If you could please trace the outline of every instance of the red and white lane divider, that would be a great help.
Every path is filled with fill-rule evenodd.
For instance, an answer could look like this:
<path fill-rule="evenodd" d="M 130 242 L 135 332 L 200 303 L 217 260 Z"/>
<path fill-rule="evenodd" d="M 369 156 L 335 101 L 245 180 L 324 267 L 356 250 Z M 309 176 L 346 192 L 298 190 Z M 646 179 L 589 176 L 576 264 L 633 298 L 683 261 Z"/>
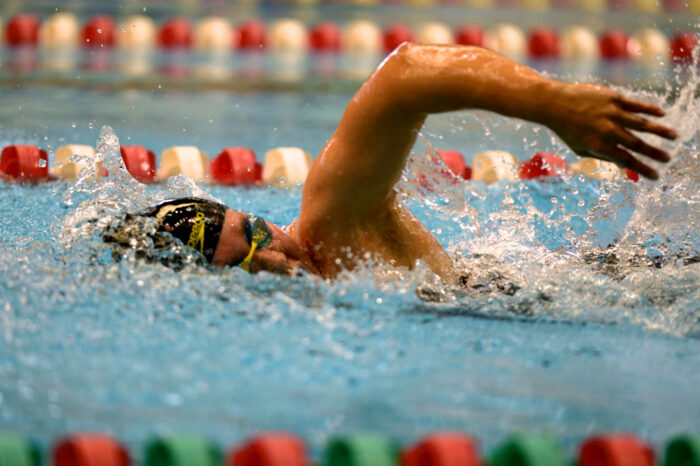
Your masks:
<path fill-rule="evenodd" d="M 184 175 L 198 182 L 211 182 L 227 186 L 252 185 L 298 186 L 304 183 L 313 163 L 311 154 L 297 147 L 281 147 L 270 150 L 265 154 L 263 164 L 258 162 L 255 154 L 251 149 L 243 147 L 226 147 L 211 162 L 206 153 L 193 146 L 176 146 L 165 149 L 160 156 L 160 167 L 156 167 L 156 154 L 143 146 L 122 146 L 120 150 L 125 168 L 138 182 L 149 183 L 165 180 L 171 176 Z M 461 152 L 451 150 L 439 150 L 438 154 L 449 171 L 458 178 L 491 184 L 503 180 L 525 180 L 561 176 L 565 174 L 583 174 L 591 178 L 609 180 L 623 176 L 638 182 L 638 174 L 630 170 L 622 170 L 614 164 L 593 159 L 583 158 L 569 166 L 564 158 L 554 153 L 538 152 L 528 160 L 520 161 L 511 153 L 504 151 L 487 151 L 476 154 L 473 159 L 473 167 L 468 167 Z M 37 181 L 51 178 L 76 181 L 82 169 L 89 168 L 99 177 L 108 175 L 92 146 L 71 144 L 59 147 L 56 151 L 53 166 L 49 169 L 49 159 L 45 151 L 33 145 L 12 145 L 4 148 L 0 156 L 0 175 L 7 179 L 21 181 Z"/>
<path fill-rule="evenodd" d="M 50 16 L 42 22 L 34 14 L 19 14 L 8 20 L 4 32 L 4 45 L 9 46 L 41 46 L 47 48 L 106 48 L 117 47 L 128 50 L 160 48 L 164 50 L 195 50 L 213 53 L 227 53 L 232 50 L 268 50 L 274 52 L 338 52 L 375 55 L 389 52 L 405 41 L 436 44 L 460 44 L 486 47 L 516 59 L 559 60 L 590 62 L 600 60 L 631 60 L 650 65 L 661 63 L 688 63 L 692 61 L 692 50 L 698 45 L 698 34 L 682 30 L 668 37 L 658 29 L 646 27 L 630 33 L 617 29 L 603 31 L 598 35 L 586 26 L 571 25 L 558 30 L 548 27 L 536 27 L 528 33 L 514 24 L 501 23 L 485 30 L 475 25 L 462 25 L 455 28 L 440 22 L 426 22 L 413 28 L 401 23 L 392 23 L 383 28 L 375 22 L 361 19 L 342 25 L 326 20 L 309 27 L 297 19 L 279 19 L 266 24 L 259 21 L 247 21 L 235 26 L 224 17 L 205 17 L 194 23 L 188 18 L 181 17 L 169 18 L 157 26 L 150 17 L 142 15 L 131 16 L 118 23 L 112 17 L 104 15 L 91 16 L 81 26 L 76 15 L 61 12 Z"/>

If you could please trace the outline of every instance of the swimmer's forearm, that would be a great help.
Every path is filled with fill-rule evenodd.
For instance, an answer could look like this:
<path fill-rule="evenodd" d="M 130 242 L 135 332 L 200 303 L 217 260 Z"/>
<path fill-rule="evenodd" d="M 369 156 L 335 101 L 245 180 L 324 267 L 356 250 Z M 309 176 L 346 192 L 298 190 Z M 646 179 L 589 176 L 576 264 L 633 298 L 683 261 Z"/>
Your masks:
<path fill-rule="evenodd" d="M 380 98 L 404 111 L 412 112 L 421 115 L 466 109 L 481 109 L 496 112 L 503 115 L 548 124 L 554 108 L 564 96 L 567 84 L 546 78 L 531 69 L 497 53 L 476 47 L 452 46 L 429 46 L 405 44 L 390 57 L 368 82 L 370 86 L 384 91 Z"/>
<path fill-rule="evenodd" d="M 474 47 L 450 46 L 426 46 L 406 44 L 398 49 L 362 87 L 381 109 L 379 115 L 407 122 L 414 128 L 419 127 L 427 114 L 466 109 L 481 109 L 546 125 L 555 132 L 578 155 L 606 160 L 636 171 L 648 178 L 656 179 L 659 173 L 637 156 L 641 155 L 659 162 L 668 162 L 671 155 L 657 146 L 650 144 L 631 131 L 653 134 L 672 141 L 678 136 L 674 130 L 643 116 L 662 117 L 665 111 L 658 106 L 632 99 L 606 87 L 587 84 L 569 84 L 546 78 L 530 69 L 494 52 Z"/>

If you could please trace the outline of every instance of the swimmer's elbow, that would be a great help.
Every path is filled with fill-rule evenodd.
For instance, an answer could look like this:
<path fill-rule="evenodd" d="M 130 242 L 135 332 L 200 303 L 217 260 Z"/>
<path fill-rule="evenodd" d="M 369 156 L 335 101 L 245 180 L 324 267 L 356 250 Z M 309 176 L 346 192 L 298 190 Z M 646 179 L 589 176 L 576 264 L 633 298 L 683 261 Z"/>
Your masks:
<path fill-rule="evenodd" d="M 363 86 L 356 96 L 356 102 L 392 117 L 411 120 L 424 118 L 428 114 L 470 108 L 475 106 L 473 89 L 483 85 L 485 69 L 490 69 L 489 65 L 504 58 L 483 48 L 457 45 L 428 45 L 404 42 L 393 51 L 381 64 Z"/>

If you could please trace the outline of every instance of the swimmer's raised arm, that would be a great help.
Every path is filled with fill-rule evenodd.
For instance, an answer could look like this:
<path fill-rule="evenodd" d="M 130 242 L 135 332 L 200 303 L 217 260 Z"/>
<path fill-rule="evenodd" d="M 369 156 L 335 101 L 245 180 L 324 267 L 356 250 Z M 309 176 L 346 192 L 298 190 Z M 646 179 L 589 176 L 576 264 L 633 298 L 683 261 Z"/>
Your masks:
<path fill-rule="evenodd" d="M 458 46 L 429 46 L 404 44 L 388 57 L 367 80 L 348 105 L 337 130 L 325 146 L 307 179 L 301 211 L 327 212 L 342 209 L 346 215 L 361 217 L 374 214 L 378 208 L 390 202 L 393 186 L 399 178 L 407 157 L 428 114 L 465 109 L 482 109 L 543 124 L 551 128 L 578 154 L 611 161 L 634 170 L 649 178 L 658 178 L 657 173 L 629 151 L 633 151 L 658 161 L 667 162 L 670 158 L 667 153 L 642 141 L 629 130 L 655 134 L 668 139 L 676 138 L 675 131 L 636 115 L 663 116 L 662 108 L 633 100 L 605 87 L 586 84 L 569 84 L 545 78 L 529 68 L 496 53 L 481 48 Z"/>

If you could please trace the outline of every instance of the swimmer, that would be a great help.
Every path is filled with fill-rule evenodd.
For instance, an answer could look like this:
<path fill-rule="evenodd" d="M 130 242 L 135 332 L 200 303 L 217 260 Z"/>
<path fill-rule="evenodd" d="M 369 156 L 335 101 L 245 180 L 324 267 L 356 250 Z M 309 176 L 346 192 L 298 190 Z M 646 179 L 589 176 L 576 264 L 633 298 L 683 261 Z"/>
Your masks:
<path fill-rule="evenodd" d="M 632 131 L 654 134 L 666 139 L 676 139 L 676 132 L 639 115 L 662 117 L 665 112 L 657 106 L 633 100 L 605 87 L 587 84 L 569 84 L 546 78 L 526 67 L 496 53 L 478 47 L 417 45 L 405 43 L 390 54 L 365 82 L 349 103 L 336 130 L 313 164 L 304 186 L 299 217 L 284 230 L 257 217 L 200 199 L 181 199 L 160 204 L 145 214 L 158 219 L 159 231 L 170 233 L 201 253 L 215 266 L 239 266 L 250 272 L 267 271 L 289 274 L 300 268 L 323 277 L 335 277 L 341 270 L 354 268 L 367 254 L 393 265 L 413 268 L 417 261 L 423 261 L 435 274 L 452 283 L 460 279 L 452 260 L 428 229 L 399 202 L 394 189 L 419 132 L 429 114 L 468 109 L 481 109 L 545 125 L 554 131 L 577 155 L 605 160 L 636 171 L 650 179 L 658 178 L 657 172 L 644 161 L 643 157 L 664 163 L 670 160 L 669 154 L 639 138 Z"/>

